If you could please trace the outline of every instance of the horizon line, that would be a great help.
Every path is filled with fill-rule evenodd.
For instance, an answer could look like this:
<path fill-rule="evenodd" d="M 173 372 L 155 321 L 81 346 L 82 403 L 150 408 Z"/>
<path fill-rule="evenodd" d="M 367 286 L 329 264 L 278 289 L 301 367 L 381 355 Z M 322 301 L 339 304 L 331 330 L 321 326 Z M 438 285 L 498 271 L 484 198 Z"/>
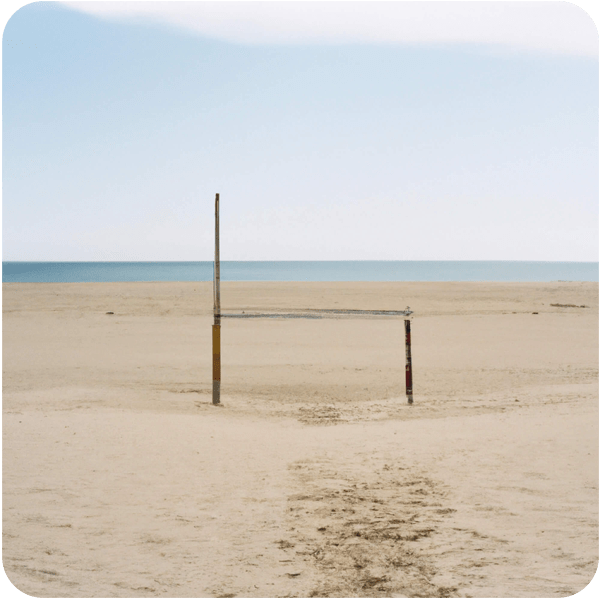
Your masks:
<path fill-rule="evenodd" d="M 558 260 L 536 259 L 330 259 L 322 259 L 318 260 L 308 259 L 292 259 L 288 260 L 221 260 L 220 263 L 231 262 L 266 262 L 270 263 L 275 262 L 383 262 L 513 262 L 568 263 L 599 263 L 599 260 Z M 4 260 L 3 258 L 2 263 L 100 263 L 174 263 L 187 262 L 191 263 L 198 262 L 214 263 L 214 260 L 100 260 Z"/>

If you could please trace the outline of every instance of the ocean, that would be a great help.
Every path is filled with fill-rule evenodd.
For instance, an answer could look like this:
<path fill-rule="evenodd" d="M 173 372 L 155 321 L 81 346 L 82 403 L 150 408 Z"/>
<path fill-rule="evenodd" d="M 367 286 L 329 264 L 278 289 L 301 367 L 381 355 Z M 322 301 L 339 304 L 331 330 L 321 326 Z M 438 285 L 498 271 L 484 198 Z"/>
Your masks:
<path fill-rule="evenodd" d="M 599 262 L 483 261 L 222 261 L 221 266 L 221 281 L 475 281 L 524 282 L 576 281 L 599 281 Z M 2 282 L 124 282 L 147 281 L 213 281 L 213 263 L 209 261 L 185 262 L 2 262 Z"/>

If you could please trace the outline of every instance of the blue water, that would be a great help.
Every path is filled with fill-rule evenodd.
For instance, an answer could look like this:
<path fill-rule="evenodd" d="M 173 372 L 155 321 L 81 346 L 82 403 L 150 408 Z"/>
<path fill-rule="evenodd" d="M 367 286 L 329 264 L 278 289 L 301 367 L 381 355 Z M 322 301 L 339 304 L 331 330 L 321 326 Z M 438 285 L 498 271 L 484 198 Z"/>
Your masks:
<path fill-rule="evenodd" d="M 599 281 L 599 262 L 462 261 L 224 261 L 221 265 L 221 281 L 506 281 L 520 282 L 533 281 L 545 282 L 554 281 Z M 213 281 L 213 262 L 2 262 L 2 282 L 113 282 L 136 281 Z"/>

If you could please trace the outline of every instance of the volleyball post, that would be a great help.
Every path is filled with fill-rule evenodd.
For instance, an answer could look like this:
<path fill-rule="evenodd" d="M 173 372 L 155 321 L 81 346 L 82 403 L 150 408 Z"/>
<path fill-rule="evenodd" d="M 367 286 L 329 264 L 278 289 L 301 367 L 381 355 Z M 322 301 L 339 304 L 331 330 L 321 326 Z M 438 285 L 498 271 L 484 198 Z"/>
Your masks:
<path fill-rule="evenodd" d="M 410 319 L 404 319 L 405 331 L 406 362 L 406 393 L 408 404 L 413 404 L 413 394 L 412 371 L 411 342 L 411 330 Z"/>
<path fill-rule="evenodd" d="M 216 405 L 220 404 L 221 364 L 221 354 L 220 331 L 221 316 L 220 293 L 220 266 L 219 243 L 219 195 L 217 192 L 215 202 L 215 248 L 214 271 L 213 289 L 214 303 L 214 323 L 212 329 L 213 378 L 212 403 Z"/>

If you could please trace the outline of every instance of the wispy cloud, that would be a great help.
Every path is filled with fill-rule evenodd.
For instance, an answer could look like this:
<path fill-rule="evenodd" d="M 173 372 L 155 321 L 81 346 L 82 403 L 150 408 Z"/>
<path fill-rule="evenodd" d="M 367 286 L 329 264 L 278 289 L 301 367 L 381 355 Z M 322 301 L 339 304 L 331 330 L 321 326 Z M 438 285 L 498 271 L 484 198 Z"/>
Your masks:
<path fill-rule="evenodd" d="M 598 57 L 598 31 L 591 17 L 581 8 L 568 2 L 357 2 L 335 1 L 324 2 L 306 1 L 288 2 L 274 1 L 268 2 L 233 1 L 229 2 L 65 2 L 73 8 L 106 19 L 161 22 L 227 41 L 250 44 L 351 43 L 433 44 L 448 43 L 486 44 L 511 50 L 524 50 L 594 57 Z"/>

